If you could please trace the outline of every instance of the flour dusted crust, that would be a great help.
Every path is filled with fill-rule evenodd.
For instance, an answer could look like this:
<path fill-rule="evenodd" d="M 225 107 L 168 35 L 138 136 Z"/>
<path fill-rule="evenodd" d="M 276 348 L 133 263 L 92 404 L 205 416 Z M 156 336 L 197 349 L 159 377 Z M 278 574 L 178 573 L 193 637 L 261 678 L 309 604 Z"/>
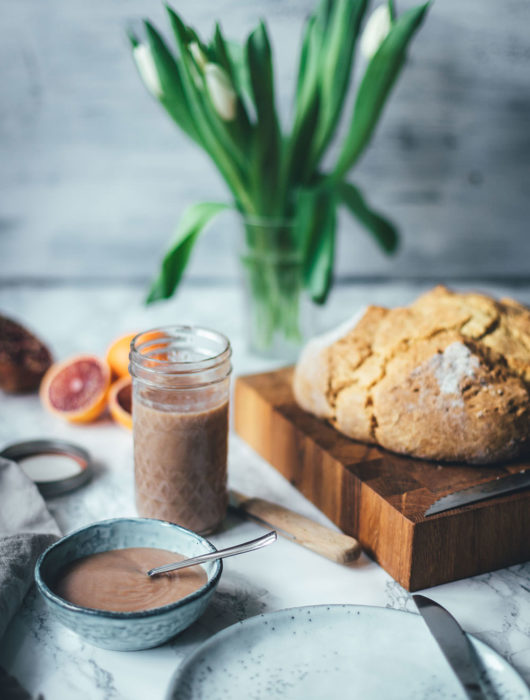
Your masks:
<path fill-rule="evenodd" d="M 477 293 L 454 293 L 440 285 L 423 295 L 408 307 L 389 309 L 372 306 L 339 338 L 327 344 L 317 340 L 308 344 L 296 367 L 293 385 L 296 399 L 301 407 L 329 421 L 339 430 L 351 438 L 380 445 L 392 451 L 427 459 L 485 464 L 520 456 L 530 449 L 530 310 L 510 299 L 495 300 Z"/>

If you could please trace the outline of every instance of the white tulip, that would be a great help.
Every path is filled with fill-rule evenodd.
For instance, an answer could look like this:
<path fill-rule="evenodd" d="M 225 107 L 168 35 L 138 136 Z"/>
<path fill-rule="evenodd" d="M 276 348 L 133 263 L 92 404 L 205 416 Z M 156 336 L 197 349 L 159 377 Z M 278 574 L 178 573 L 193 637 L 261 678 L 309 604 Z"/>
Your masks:
<path fill-rule="evenodd" d="M 207 58 L 206 56 L 197 42 L 192 42 L 187 46 L 192 56 L 200 70 L 204 70 L 207 63 Z"/>
<path fill-rule="evenodd" d="M 133 56 L 140 75 L 145 85 L 151 94 L 158 98 L 162 96 L 163 92 L 160 80 L 152 54 L 148 46 L 144 44 L 138 44 L 133 50 Z"/>
<path fill-rule="evenodd" d="M 218 64 L 206 63 L 204 71 L 207 90 L 213 105 L 216 111 L 223 120 L 230 121 L 234 119 L 236 115 L 236 103 L 237 95 L 226 72 Z"/>
<path fill-rule="evenodd" d="M 368 62 L 377 51 L 379 47 L 390 31 L 392 23 L 390 12 L 386 3 L 376 8 L 369 18 L 363 31 L 360 42 L 360 51 Z"/>

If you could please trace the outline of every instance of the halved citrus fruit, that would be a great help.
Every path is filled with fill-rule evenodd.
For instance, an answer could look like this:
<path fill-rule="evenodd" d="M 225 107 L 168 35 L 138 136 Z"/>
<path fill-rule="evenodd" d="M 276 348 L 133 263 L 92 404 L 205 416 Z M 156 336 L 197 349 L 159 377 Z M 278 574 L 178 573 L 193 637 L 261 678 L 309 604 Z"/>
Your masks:
<path fill-rule="evenodd" d="M 111 385 L 108 397 L 108 402 L 110 413 L 114 420 L 126 428 L 132 431 L 132 381 L 130 376 L 120 378 Z"/>
<path fill-rule="evenodd" d="M 96 419 L 102 413 L 106 406 L 107 395 L 110 382 L 110 370 L 104 360 L 92 355 L 78 355 L 62 362 L 53 364 L 44 375 L 40 389 L 40 396 L 45 408 L 71 422 L 80 423 L 90 422 Z"/>
<path fill-rule="evenodd" d="M 106 359 L 112 371 L 114 376 L 119 377 L 129 376 L 129 372 L 128 368 L 129 364 L 129 358 L 130 344 L 133 338 L 138 334 L 135 333 L 124 335 L 116 339 L 107 350 Z"/>

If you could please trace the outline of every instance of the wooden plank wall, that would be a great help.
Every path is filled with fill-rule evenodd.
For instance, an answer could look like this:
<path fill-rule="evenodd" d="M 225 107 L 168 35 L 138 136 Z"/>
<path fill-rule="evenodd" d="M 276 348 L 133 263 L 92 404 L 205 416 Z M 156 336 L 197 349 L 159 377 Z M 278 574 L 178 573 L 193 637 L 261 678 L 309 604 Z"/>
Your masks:
<path fill-rule="evenodd" d="M 130 58 L 123 30 L 128 20 L 148 16 L 167 30 L 162 3 L 144 0 L 0 0 L 0 280 L 148 279 L 184 206 L 192 201 L 224 199 L 227 192 L 205 157 L 178 132 L 141 87 Z M 350 219 L 342 217 L 337 266 L 340 278 L 507 278 L 528 280 L 530 192 L 530 5 L 524 0 L 436 0 L 426 24 L 414 45 L 408 64 L 381 123 L 376 140 L 354 176 L 376 205 L 401 224 L 404 239 L 400 255 L 388 261 Z M 175 0 L 175 5 L 201 32 L 210 33 L 214 17 L 221 19 L 227 35 L 240 39 L 264 15 L 273 33 L 280 84 L 280 105 L 283 118 L 288 116 L 301 25 L 314 0 Z M 233 251 L 237 246 L 237 222 L 228 215 L 211 228 L 201 243 L 191 269 L 193 278 L 232 279 L 236 274 Z M 410 0 L 397 1 L 400 12 L 413 4 Z"/>

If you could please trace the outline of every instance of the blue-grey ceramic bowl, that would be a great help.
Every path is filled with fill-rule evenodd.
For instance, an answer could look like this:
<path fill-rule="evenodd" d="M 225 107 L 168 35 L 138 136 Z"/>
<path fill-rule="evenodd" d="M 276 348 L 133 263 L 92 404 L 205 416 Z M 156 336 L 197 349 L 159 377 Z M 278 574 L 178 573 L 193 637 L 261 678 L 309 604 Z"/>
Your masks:
<path fill-rule="evenodd" d="M 219 581 L 222 571 L 222 563 L 219 559 L 202 564 L 207 574 L 207 582 L 203 587 L 182 599 L 168 605 L 144 611 L 130 612 L 112 612 L 81 607 L 66 601 L 51 591 L 58 571 L 65 565 L 84 556 L 109 550 L 132 547 L 150 547 L 170 550 L 190 557 L 217 550 L 208 540 L 193 532 L 174 524 L 158 520 L 139 518 L 117 518 L 94 523 L 64 537 L 52 545 L 40 556 L 35 569 L 36 584 L 48 607 L 59 621 L 95 645 L 112 650 L 140 650 L 160 645 L 188 627 L 203 613 Z"/>

